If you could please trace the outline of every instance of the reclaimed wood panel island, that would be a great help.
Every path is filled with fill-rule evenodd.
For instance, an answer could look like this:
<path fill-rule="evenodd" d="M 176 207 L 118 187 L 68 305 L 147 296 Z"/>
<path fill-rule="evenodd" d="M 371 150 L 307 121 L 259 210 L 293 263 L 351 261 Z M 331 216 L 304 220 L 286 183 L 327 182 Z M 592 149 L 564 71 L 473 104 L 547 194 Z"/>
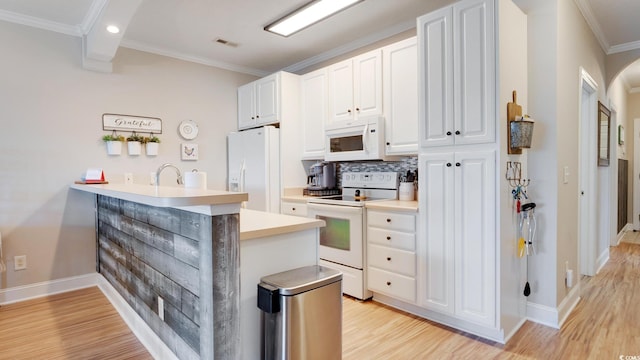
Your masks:
<path fill-rule="evenodd" d="M 97 270 L 175 355 L 179 359 L 239 359 L 260 350 L 255 327 L 257 310 L 255 306 L 255 282 L 257 277 L 270 274 L 273 266 L 259 259 L 261 255 L 280 252 L 293 244 L 298 244 L 300 256 L 294 255 L 290 268 L 317 263 L 316 231 L 325 224 L 319 220 L 292 217 L 241 209 L 241 202 L 247 200 L 247 194 L 221 191 L 145 185 L 117 184 L 85 185 L 75 184 L 70 188 L 95 194 L 97 253 Z M 247 247 L 242 259 L 247 262 L 241 271 L 241 249 Z M 292 233 L 305 235 L 297 239 L 290 237 Z M 278 263 L 280 267 L 289 265 L 280 258 Z M 241 280 L 245 283 L 241 292 Z"/>

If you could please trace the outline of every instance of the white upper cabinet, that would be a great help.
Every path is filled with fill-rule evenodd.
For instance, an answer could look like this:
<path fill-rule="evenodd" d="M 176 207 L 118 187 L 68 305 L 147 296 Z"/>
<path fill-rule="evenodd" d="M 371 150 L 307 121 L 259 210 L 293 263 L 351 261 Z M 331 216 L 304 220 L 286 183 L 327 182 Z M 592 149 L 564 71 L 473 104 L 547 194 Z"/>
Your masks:
<path fill-rule="evenodd" d="M 495 30 L 493 1 L 477 0 L 465 0 L 418 18 L 420 99 L 420 143 L 421 147 L 466 144 L 491 143 L 495 141 Z"/>
<path fill-rule="evenodd" d="M 279 78 L 277 73 L 255 81 L 256 91 L 256 109 L 257 123 L 260 125 L 274 123 L 279 121 L 279 105 L 280 101 L 279 94 Z"/>
<path fill-rule="evenodd" d="M 418 148 L 418 87 L 417 38 L 413 37 L 382 48 L 383 80 L 384 116 L 385 120 L 386 155 L 406 155 L 417 154 Z"/>
<path fill-rule="evenodd" d="M 329 66 L 329 121 L 332 122 L 353 120 L 363 116 L 382 115 L 382 75 L 381 50 L 378 49 Z"/>
<path fill-rule="evenodd" d="M 254 127 L 256 125 L 255 110 L 255 83 L 249 83 L 238 88 L 238 129 L 242 129 Z"/>
<path fill-rule="evenodd" d="M 280 78 L 278 73 L 276 73 L 242 86 L 238 88 L 238 129 L 245 129 L 279 122 L 280 88 Z"/>
<path fill-rule="evenodd" d="M 301 76 L 301 107 L 303 146 L 303 150 L 302 159 L 323 159 L 325 147 L 324 128 L 328 120 L 328 108 L 327 69 L 324 68 Z"/>

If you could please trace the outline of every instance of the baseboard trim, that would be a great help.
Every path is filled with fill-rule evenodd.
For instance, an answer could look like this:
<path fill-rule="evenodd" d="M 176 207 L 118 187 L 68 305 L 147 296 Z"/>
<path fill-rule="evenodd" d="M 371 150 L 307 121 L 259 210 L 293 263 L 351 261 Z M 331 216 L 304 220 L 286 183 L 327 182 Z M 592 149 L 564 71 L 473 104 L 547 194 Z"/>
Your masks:
<path fill-rule="evenodd" d="M 4 305 L 33 299 L 80 289 L 95 286 L 97 285 L 97 272 L 83 275 L 48 281 L 0 290 L 0 305 Z"/>
<path fill-rule="evenodd" d="M 179 360 L 169 348 L 135 311 L 105 278 L 101 274 L 96 274 L 97 285 L 111 303 L 134 334 L 148 351 L 154 359 L 165 360 Z"/>
<path fill-rule="evenodd" d="M 558 309 L 544 305 L 539 304 L 531 302 L 527 302 L 527 319 L 530 321 L 554 328 L 559 330 L 558 317 Z"/>
<path fill-rule="evenodd" d="M 596 269 L 596 273 L 597 275 L 604 266 L 605 266 L 609 259 L 610 255 L 610 250 L 608 246 L 606 248 L 600 255 L 596 261 L 596 265 L 597 271 Z"/>
<path fill-rule="evenodd" d="M 558 328 L 560 328 L 564 323 L 573 310 L 577 305 L 581 299 L 580 295 L 581 293 L 581 285 L 579 280 L 573 287 L 569 293 L 563 300 L 560 304 L 558 308 L 558 313 L 559 317 Z"/>
<path fill-rule="evenodd" d="M 527 302 L 527 319 L 533 322 L 537 323 L 557 329 L 559 329 L 581 299 L 579 295 L 580 293 L 580 283 L 578 282 L 560 304 L 557 308 L 547 306 L 531 302 Z"/>

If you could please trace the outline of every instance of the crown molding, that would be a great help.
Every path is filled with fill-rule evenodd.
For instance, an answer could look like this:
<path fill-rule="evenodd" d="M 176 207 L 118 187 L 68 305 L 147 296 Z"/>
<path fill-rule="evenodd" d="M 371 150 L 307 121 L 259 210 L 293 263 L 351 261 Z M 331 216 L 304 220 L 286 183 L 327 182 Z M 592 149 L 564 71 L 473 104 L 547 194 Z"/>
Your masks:
<path fill-rule="evenodd" d="M 82 36 L 82 31 L 79 26 L 64 24 L 39 18 L 16 13 L 4 10 L 0 10 L 0 20 L 37 28 L 78 37 Z"/>
<path fill-rule="evenodd" d="M 602 30 L 598 21 L 597 21 L 592 9 L 589 4 L 588 0 L 575 0 L 575 2 L 582 14 L 595 36 L 604 52 L 608 54 L 610 49 L 610 46 Z"/>
<path fill-rule="evenodd" d="M 99 17 L 101 13 L 107 4 L 109 0 L 94 0 L 91 5 L 84 18 L 80 26 L 81 32 L 82 30 L 82 35 L 87 35 Z"/>
<path fill-rule="evenodd" d="M 376 33 L 372 34 L 349 43 L 339 47 L 309 58 L 305 60 L 293 64 L 286 67 L 282 70 L 293 73 L 311 66 L 336 57 L 371 44 L 384 39 L 411 29 L 416 27 L 416 20 L 401 23 Z"/>
<path fill-rule="evenodd" d="M 610 47 L 608 52 L 607 53 L 608 55 L 622 52 L 640 49 L 640 40 L 638 41 L 630 42 L 622 44 L 616 45 Z"/>
<path fill-rule="evenodd" d="M 151 46 L 140 42 L 123 39 L 120 46 L 132 49 L 186 61 L 233 71 L 261 77 L 269 75 L 269 73 L 259 69 L 241 66 L 224 62 L 209 60 L 211 59 L 188 55 L 164 48 Z"/>

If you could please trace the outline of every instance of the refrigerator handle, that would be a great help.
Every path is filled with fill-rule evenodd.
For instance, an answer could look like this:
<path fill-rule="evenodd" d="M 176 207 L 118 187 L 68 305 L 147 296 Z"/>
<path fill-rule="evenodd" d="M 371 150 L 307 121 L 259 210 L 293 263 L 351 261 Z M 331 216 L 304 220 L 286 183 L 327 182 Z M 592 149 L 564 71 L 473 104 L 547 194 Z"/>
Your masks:
<path fill-rule="evenodd" d="M 241 163 L 240 173 L 239 186 L 239 191 L 241 192 L 245 192 L 245 178 L 246 170 L 245 163 L 245 159 L 243 159 Z M 246 208 L 246 201 L 243 201 L 241 206 L 242 208 Z"/>
<path fill-rule="evenodd" d="M 244 158 L 241 162 L 240 172 L 239 187 L 239 191 L 241 192 L 245 192 L 245 162 Z"/>

